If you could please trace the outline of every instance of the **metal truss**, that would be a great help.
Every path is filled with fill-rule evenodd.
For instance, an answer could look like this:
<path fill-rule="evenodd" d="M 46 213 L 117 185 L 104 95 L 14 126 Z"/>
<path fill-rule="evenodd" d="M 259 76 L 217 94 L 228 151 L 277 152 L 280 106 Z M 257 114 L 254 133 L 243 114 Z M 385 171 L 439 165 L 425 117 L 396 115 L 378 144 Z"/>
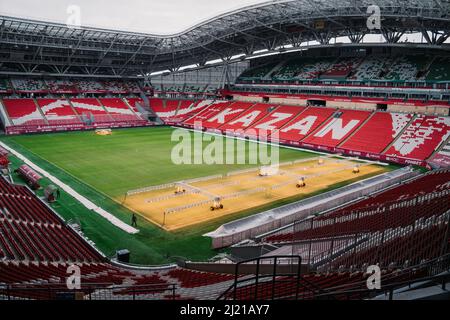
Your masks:
<path fill-rule="evenodd" d="M 265 49 L 271 51 L 289 45 L 295 48 L 305 41 L 317 41 L 321 44 L 327 44 L 335 37 L 348 36 L 352 43 L 359 43 L 367 33 L 375 33 L 382 34 L 388 43 L 397 43 L 403 34 L 421 32 L 429 45 L 442 45 L 450 36 L 450 0 L 279 0 L 242 8 L 203 22 L 183 32 L 167 36 L 118 31 L 94 28 L 73 28 L 60 24 L 5 17 L 0 17 L 0 71 L 11 70 L 30 74 L 48 73 L 64 75 L 71 74 L 82 74 L 91 76 L 108 75 L 119 77 L 143 75 L 162 70 L 176 71 L 182 66 L 191 65 L 204 66 L 207 61 L 221 59 L 226 65 L 233 55 L 250 55 L 256 51 Z M 370 14 L 366 11 L 370 5 L 378 5 L 381 10 L 382 30 L 369 30 L 366 22 Z"/>

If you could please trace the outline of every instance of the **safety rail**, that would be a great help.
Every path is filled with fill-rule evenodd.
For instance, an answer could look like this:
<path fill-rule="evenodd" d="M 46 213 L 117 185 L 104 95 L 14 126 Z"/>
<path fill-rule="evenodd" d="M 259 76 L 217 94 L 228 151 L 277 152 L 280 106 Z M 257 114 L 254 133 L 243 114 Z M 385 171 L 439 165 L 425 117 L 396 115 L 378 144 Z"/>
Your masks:
<path fill-rule="evenodd" d="M 253 292 L 253 300 L 258 300 L 260 292 L 260 284 L 263 285 L 270 283 L 272 288 L 272 299 L 275 298 L 275 286 L 287 282 L 283 277 L 295 277 L 297 289 L 296 292 L 298 294 L 300 286 L 301 263 L 302 261 L 300 256 L 288 255 L 281 255 L 279 256 L 274 256 L 260 257 L 239 262 L 235 266 L 235 280 L 233 284 L 216 299 L 219 300 L 226 300 L 231 298 L 236 301 L 237 295 L 237 291 L 243 288 L 254 287 Z M 254 270 L 253 275 L 248 277 L 240 277 L 241 273 L 241 269 L 246 265 L 250 265 Z M 282 265 L 288 266 L 287 270 L 278 273 L 279 266 L 283 261 L 286 262 Z M 265 271 L 261 270 L 263 265 L 268 266 Z"/>

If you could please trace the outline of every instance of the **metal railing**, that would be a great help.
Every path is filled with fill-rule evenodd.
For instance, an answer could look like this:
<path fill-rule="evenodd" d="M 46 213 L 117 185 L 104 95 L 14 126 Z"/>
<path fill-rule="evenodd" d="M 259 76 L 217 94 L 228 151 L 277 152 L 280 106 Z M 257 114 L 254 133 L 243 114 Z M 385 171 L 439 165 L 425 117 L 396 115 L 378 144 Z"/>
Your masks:
<path fill-rule="evenodd" d="M 251 300 L 258 300 L 264 298 L 264 293 L 267 292 L 266 288 L 270 287 L 271 300 L 276 299 L 276 287 L 288 283 L 292 283 L 291 277 L 294 281 L 295 285 L 294 295 L 297 300 L 300 289 L 301 261 L 301 256 L 285 255 L 276 256 L 260 257 L 243 261 L 236 263 L 235 270 L 235 280 L 233 284 L 216 299 L 219 300 L 227 300 L 229 299 L 236 300 L 240 290 L 245 290 L 250 288 L 251 292 L 250 294 Z M 243 274 L 242 269 L 244 265 L 250 265 L 254 267 L 254 273 L 249 276 L 240 276 Z M 262 271 L 262 265 L 268 266 L 273 270 Z M 278 272 L 281 264 L 287 271 Z M 321 288 L 315 288 L 319 290 Z"/>

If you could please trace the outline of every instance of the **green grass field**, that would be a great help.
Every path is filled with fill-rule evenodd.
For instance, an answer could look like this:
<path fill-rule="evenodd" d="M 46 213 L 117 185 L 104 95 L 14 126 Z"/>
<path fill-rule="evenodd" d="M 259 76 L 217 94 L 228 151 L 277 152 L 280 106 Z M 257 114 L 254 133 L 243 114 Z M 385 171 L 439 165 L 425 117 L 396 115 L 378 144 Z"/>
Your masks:
<path fill-rule="evenodd" d="M 148 128 L 115 130 L 111 136 L 99 136 L 91 132 L 77 132 L 14 137 L 6 139 L 20 145 L 44 160 L 51 163 L 89 185 L 113 198 L 122 196 L 129 190 L 176 181 L 199 177 L 225 173 L 231 171 L 251 167 L 253 165 L 239 165 L 235 164 L 225 165 L 177 165 L 172 163 L 171 152 L 176 143 L 171 141 L 172 128 L 165 127 L 163 128 Z M 310 157 L 315 154 L 284 148 L 280 150 L 280 161 L 286 161 Z M 250 143 L 246 143 L 245 150 L 237 148 L 236 152 L 248 153 Z"/>
<path fill-rule="evenodd" d="M 1 140 L 53 175 L 74 188 L 78 192 L 124 221 L 130 224 L 130 212 L 116 201 L 129 190 L 147 186 L 222 173 L 249 167 L 255 165 L 174 165 L 171 160 L 171 151 L 176 142 L 171 142 L 172 127 L 113 130 L 112 136 L 98 136 L 93 132 L 80 132 L 2 137 Z M 115 227 L 101 217 L 89 211 L 71 197 L 63 192 L 60 200 L 52 206 L 65 220 L 74 219 L 81 223 L 85 235 L 96 243 L 97 247 L 110 257 L 117 249 L 128 248 L 131 252 L 131 262 L 141 264 L 162 264 L 181 257 L 193 260 L 205 260 L 218 253 L 210 249 L 210 240 L 201 235 L 229 221 L 301 199 L 301 196 L 276 202 L 264 207 L 256 208 L 172 233 L 166 232 L 143 219 L 139 220 L 139 234 L 130 235 Z M 317 156 L 316 154 L 292 149 L 280 148 L 280 162 Z M 17 158 L 11 157 L 13 169 L 22 163 Z M 353 181 L 330 186 L 329 190 L 340 187 Z M 244 149 L 235 152 L 248 152 L 249 142 Z M 46 185 L 50 182 L 43 178 L 42 185 Z"/>

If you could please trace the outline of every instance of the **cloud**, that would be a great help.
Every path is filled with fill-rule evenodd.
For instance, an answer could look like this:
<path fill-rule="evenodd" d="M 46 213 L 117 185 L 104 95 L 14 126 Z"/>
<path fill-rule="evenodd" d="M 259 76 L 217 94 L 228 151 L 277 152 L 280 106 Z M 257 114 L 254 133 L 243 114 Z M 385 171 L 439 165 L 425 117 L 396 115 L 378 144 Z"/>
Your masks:
<path fill-rule="evenodd" d="M 17 17 L 63 23 L 67 21 L 67 7 L 71 5 L 78 5 L 81 9 L 81 25 L 88 26 L 148 33 L 167 34 L 180 32 L 200 22 L 225 12 L 249 5 L 266 2 L 266 0 L 170 0 L 163 1 L 159 0 L 81 0 L 15 0 L 8 2 L 7 6 L 0 6 L 0 14 Z"/>

